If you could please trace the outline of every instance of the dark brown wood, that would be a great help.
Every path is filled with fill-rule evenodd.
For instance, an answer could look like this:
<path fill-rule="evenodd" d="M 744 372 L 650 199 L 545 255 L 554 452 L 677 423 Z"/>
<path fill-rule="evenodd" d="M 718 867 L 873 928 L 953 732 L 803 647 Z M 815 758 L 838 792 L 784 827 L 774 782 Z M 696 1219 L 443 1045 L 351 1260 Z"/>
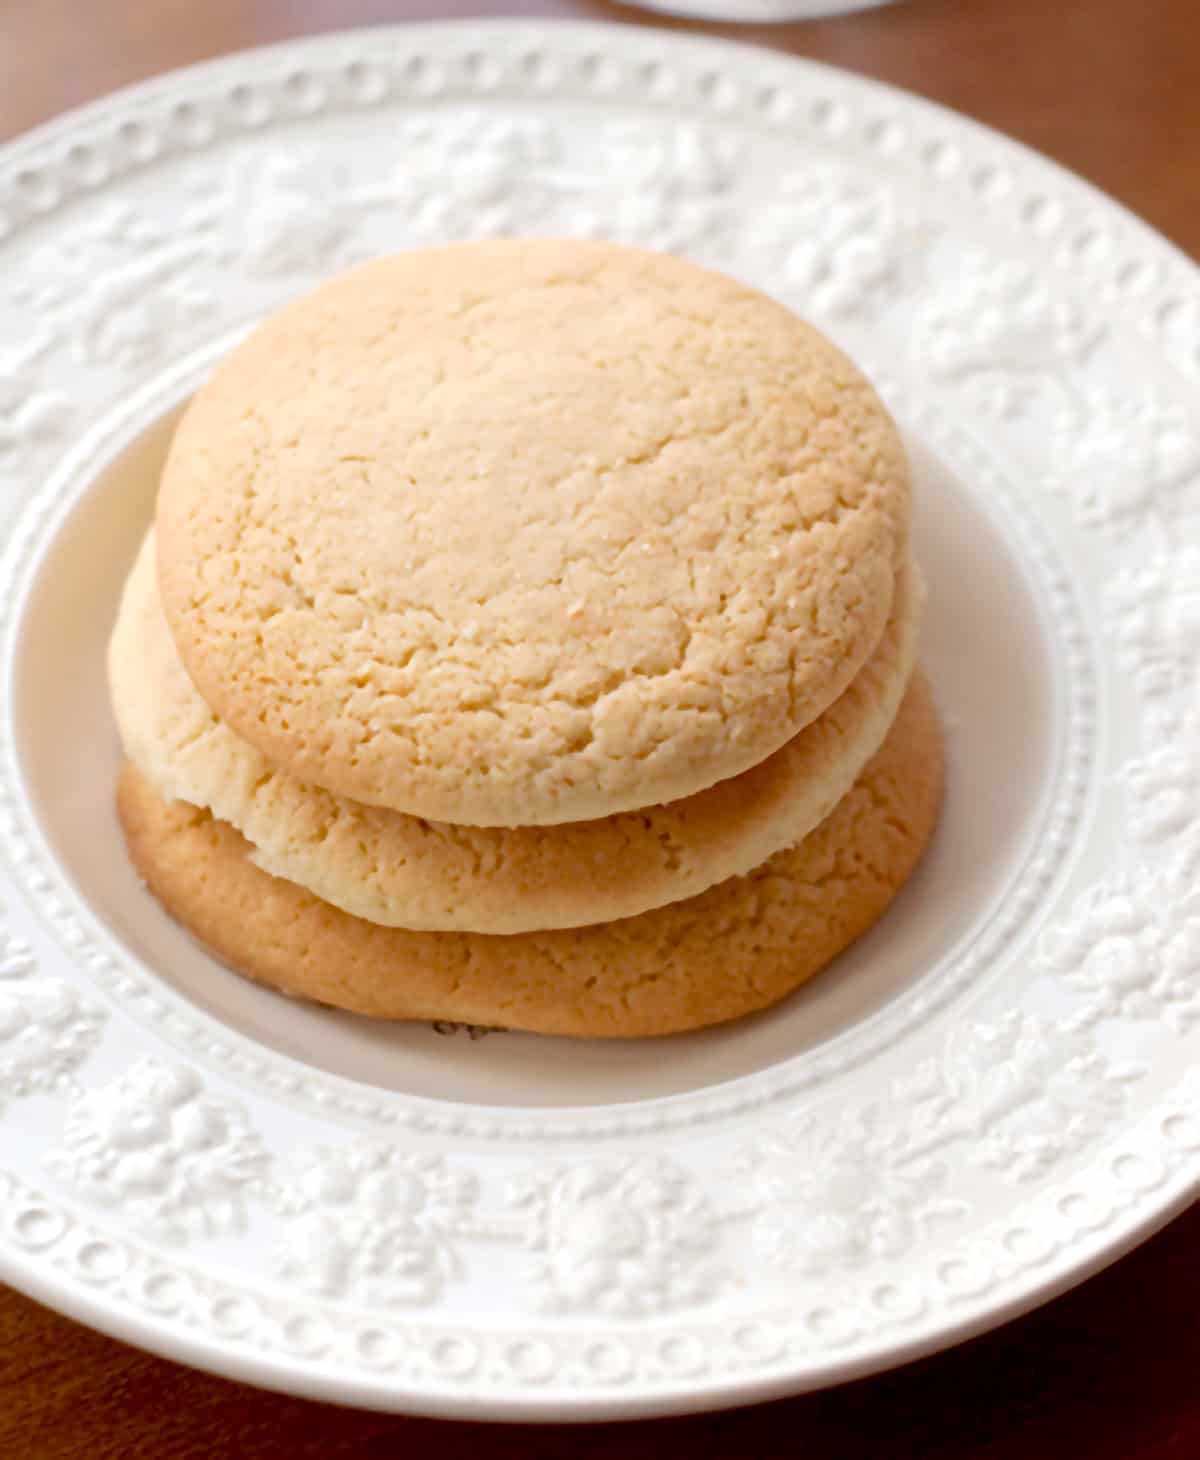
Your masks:
<path fill-rule="evenodd" d="M 261 1393 L 145 1355 L 56 1316 L 14 1292 L 0 1289 L 0 1455 L 68 1460 L 170 1460 L 215 1455 L 251 1460 L 323 1460 L 437 1452 L 446 1459 L 537 1460 L 564 1454 L 642 1460 L 677 1454 L 696 1460 L 804 1455 L 807 1460 L 1032 1460 L 1072 1453 L 1094 1460 L 1192 1460 L 1200 1450 L 1200 1205 L 1116 1266 L 1040 1311 L 952 1352 L 830 1392 L 726 1414 L 574 1431 L 446 1423 L 364 1414 Z M 1200 11 L 1195 0 L 910 0 L 838 20 L 754 29 L 677 24 L 598 0 L 34 0 L 0 0 L 0 139 L 119 86 L 227 51 L 336 27 L 437 17 L 512 14 L 664 24 L 738 37 L 838 64 L 908 87 L 999 127 L 1082 172 L 1200 257 Z"/>

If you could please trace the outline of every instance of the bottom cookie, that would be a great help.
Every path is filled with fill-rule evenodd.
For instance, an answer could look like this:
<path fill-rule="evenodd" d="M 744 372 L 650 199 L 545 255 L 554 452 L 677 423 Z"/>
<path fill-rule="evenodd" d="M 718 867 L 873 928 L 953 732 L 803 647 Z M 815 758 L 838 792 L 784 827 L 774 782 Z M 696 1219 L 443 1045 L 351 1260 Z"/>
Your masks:
<path fill-rule="evenodd" d="M 876 922 L 912 873 L 935 827 L 943 791 L 942 735 L 928 685 L 918 672 L 883 746 L 825 822 L 794 848 L 778 854 L 749 875 L 728 880 L 696 897 L 615 922 L 572 929 L 506 935 L 411 931 L 374 924 L 344 913 L 296 885 L 263 872 L 250 861 L 248 844 L 232 827 L 183 802 L 166 802 L 138 771 L 126 764 L 118 785 L 118 810 L 133 863 L 150 890 L 170 914 L 234 970 L 289 994 L 378 1018 L 457 1022 L 576 1037 L 637 1037 L 686 1031 L 734 1019 L 773 1004 L 810 978 Z"/>

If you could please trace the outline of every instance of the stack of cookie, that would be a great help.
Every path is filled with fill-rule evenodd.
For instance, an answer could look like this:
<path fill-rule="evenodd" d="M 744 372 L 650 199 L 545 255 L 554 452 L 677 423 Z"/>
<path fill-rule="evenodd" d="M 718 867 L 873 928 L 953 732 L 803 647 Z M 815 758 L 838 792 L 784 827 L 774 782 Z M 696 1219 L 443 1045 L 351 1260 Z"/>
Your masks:
<path fill-rule="evenodd" d="M 449 1020 L 587 1037 L 664 1034 L 728 1020 L 780 1000 L 877 920 L 914 868 L 937 820 L 942 743 L 929 691 L 914 668 L 924 588 L 909 555 L 910 483 L 897 430 L 868 384 L 838 350 L 775 301 L 681 260 L 598 243 L 504 241 L 415 252 L 363 266 L 283 309 L 232 353 L 189 406 L 164 468 L 155 521 L 127 584 L 111 644 L 109 680 L 126 756 L 117 802 L 134 865 L 167 910 L 235 969 L 287 992 L 382 1018 Z"/>

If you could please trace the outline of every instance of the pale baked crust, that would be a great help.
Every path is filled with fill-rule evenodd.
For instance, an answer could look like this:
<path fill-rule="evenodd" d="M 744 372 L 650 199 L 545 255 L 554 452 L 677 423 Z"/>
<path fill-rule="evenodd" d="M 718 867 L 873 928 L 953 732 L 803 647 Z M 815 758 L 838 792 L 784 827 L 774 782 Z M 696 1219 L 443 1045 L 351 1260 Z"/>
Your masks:
<path fill-rule="evenodd" d="M 509 936 L 403 931 L 353 918 L 294 885 L 255 868 L 237 831 L 185 803 L 167 803 L 136 769 L 127 764 L 119 780 L 118 807 L 132 859 L 144 881 L 172 915 L 235 970 L 297 996 L 381 1018 L 444 1019 L 579 1037 L 630 1037 L 677 1032 L 733 1019 L 774 1003 L 812 976 L 881 916 L 917 865 L 937 821 L 943 782 L 942 736 L 928 685 L 917 673 L 886 742 L 827 820 L 795 848 L 781 853 L 749 875 L 725 882 L 692 899 L 621 921 L 587 928 Z"/>
<path fill-rule="evenodd" d="M 164 796 L 208 809 L 248 838 L 256 864 L 307 889 L 344 910 L 377 923 L 408 928 L 510 933 L 611 921 L 695 895 L 717 882 L 746 873 L 786 846 L 794 845 L 829 813 L 885 738 L 914 666 L 924 593 L 916 566 L 901 568 L 890 621 L 872 656 L 836 702 L 779 750 L 750 770 L 684 800 L 592 821 L 549 827 L 479 828 L 427 821 L 356 802 L 306 783 L 273 766 L 260 752 L 218 720 L 193 686 L 179 659 L 159 604 L 153 542 L 148 538 L 127 584 L 110 647 L 110 692 L 127 755 Z"/>
<path fill-rule="evenodd" d="M 778 302 L 671 256 L 584 241 L 492 241 L 405 254 L 359 267 L 284 309 L 230 355 L 190 405 L 169 454 L 158 505 L 160 575 L 165 610 L 191 678 L 222 720 L 293 774 L 358 800 L 445 822 L 516 826 L 585 820 L 690 795 L 761 762 L 835 701 L 867 660 L 884 629 L 911 512 L 908 468 L 896 428 L 870 386 L 842 353 Z"/>

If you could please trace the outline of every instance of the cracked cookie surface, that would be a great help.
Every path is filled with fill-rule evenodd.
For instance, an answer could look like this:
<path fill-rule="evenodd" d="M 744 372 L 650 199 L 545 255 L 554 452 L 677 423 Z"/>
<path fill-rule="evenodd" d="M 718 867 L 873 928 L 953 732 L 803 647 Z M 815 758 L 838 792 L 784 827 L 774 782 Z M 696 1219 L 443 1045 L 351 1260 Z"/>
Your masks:
<path fill-rule="evenodd" d="M 167 799 L 187 801 L 230 823 L 249 840 L 257 866 L 301 885 L 344 910 L 374 922 L 407 928 L 509 933 L 603 922 L 695 895 L 717 882 L 749 871 L 785 846 L 794 845 L 829 813 L 885 738 L 913 668 L 924 594 L 918 570 L 907 563 L 898 575 L 891 616 L 878 645 L 850 686 L 822 715 L 752 769 L 679 801 L 595 820 L 548 827 L 484 828 L 434 822 L 363 804 L 306 783 L 275 766 L 214 716 L 185 673 L 160 609 L 151 532 L 128 580 L 110 647 L 109 671 L 112 699 L 126 755 Z"/>
<path fill-rule="evenodd" d="M 283 309 L 226 358 L 189 406 L 169 452 L 158 507 L 160 581 L 166 615 L 190 676 L 220 719 L 291 774 L 361 802 L 440 821 L 493 826 L 544 825 L 591 819 L 688 796 L 763 761 L 836 700 L 872 653 L 886 623 L 911 511 L 908 468 L 896 429 L 870 386 L 841 352 L 776 301 L 671 256 L 583 241 L 490 241 L 415 252 L 366 264 Z"/>
<path fill-rule="evenodd" d="M 233 828 L 187 803 L 166 801 L 134 766 L 126 764 L 118 786 L 118 808 L 132 859 L 141 877 L 170 914 L 235 970 L 287 993 L 372 1016 L 395 1019 L 445 1020 L 581 1037 L 630 1037 L 678 1032 L 730 1020 L 772 1004 L 806 981 L 880 918 L 917 865 L 938 820 L 943 774 L 941 731 L 928 685 L 917 672 L 886 741 L 828 818 L 796 847 L 780 853 L 745 877 L 730 879 L 693 898 L 634 917 L 591 927 L 504 936 L 390 929 L 353 917 L 253 865 L 247 844 Z"/>

